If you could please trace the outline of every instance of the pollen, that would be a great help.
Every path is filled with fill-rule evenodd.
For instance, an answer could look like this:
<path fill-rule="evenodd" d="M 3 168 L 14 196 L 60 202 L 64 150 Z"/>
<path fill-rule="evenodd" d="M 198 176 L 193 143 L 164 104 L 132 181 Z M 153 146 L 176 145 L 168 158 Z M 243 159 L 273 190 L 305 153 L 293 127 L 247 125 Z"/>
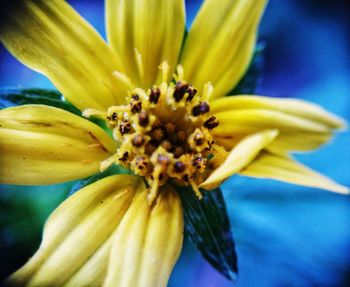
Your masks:
<path fill-rule="evenodd" d="M 210 109 L 209 98 L 213 89 L 210 83 L 204 86 L 201 93 L 190 83 L 186 82 L 183 78 L 182 66 L 178 67 L 173 82 L 167 83 L 169 66 L 163 63 L 160 67 L 162 69 L 163 81 L 160 85 L 155 85 L 147 90 L 138 88 L 120 73 L 115 73 L 119 78 L 125 80 L 130 88 L 125 105 L 110 107 L 106 114 L 106 121 L 113 131 L 113 135 L 118 144 L 118 148 L 115 154 L 101 164 L 101 170 L 114 163 L 124 166 L 136 174 L 144 177 L 150 188 L 149 195 L 150 203 L 156 198 L 159 187 L 170 181 L 183 186 L 191 186 L 197 196 L 201 199 L 201 194 L 198 188 L 199 184 L 207 177 L 211 159 L 216 152 L 215 146 L 211 131 L 220 124 L 214 116 L 209 116 Z"/>

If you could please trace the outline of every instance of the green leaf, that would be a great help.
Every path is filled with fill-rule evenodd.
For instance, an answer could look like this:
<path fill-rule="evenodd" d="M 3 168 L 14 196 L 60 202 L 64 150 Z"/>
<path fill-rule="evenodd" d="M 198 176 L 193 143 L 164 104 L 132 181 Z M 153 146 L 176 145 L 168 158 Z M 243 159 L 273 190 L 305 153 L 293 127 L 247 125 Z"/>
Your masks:
<path fill-rule="evenodd" d="M 219 188 L 209 191 L 202 190 L 203 195 L 203 199 L 199 200 L 195 195 L 191 188 L 176 186 L 182 201 L 184 211 L 185 231 L 191 240 L 198 248 L 205 259 L 215 268 L 228 279 L 235 280 L 238 271 L 234 240 L 231 232 L 229 220 L 222 192 Z"/>
<path fill-rule="evenodd" d="M 71 190 L 68 195 L 69 196 L 70 196 L 79 190 L 85 187 L 86 186 L 106 177 L 109 176 L 116 174 L 130 174 L 131 172 L 127 169 L 119 165 L 113 165 L 103 172 L 89 177 L 85 179 L 77 181 L 73 186 Z"/>
<path fill-rule="evenodd" d="M 250 94 L 254 94 L 260 85 L 262 80 L 264 63 L 264 59 L 265 43 L 258 43 L 255 50 L 251 63 L 246 73 L 237 85 L 228 95 Z"/>
<path fill-rule="evenodd" d="M 45 105 L 52 106 L 66 110 L 78 115 L 81 115 L 81 111 L 68 102 L 63 98 L 62 94 L 55 90 L 37 89 L 15 89 L 12 88 L 8 89 L 0 89 L 0 109 L 4 108 L 9 107 L 21 105 L 32 104 L 40 104 Z"/>

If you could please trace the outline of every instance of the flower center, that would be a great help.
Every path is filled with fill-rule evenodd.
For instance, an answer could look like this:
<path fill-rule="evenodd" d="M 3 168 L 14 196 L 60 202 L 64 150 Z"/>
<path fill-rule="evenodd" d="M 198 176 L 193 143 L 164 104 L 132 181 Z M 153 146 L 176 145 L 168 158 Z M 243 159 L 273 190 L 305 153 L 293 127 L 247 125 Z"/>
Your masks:
<path fill-rule="evenodd" d="M 164 80 L 159 86 L 155 85 L 152 89 L 146 90 L 139 88 L 132 88 L 127 98 L 127 104 L 119 106 L 113 106 L 108 109 L 106 118 L 113 132 L 114 139 L 120 144 L 114 155 L 101 163 L 101 170 L 104 170 L 114 163 L 122 165 L 135 173 L 144 177 L 150 187 L 149 200 L 153 201 L 157 194 L 158 188 L 170 180 L 180 185 L 191 185 L 197 196 L 201 197 L 198 186 L 208 176 L 210 167 L 210 160 L 216 152 L 213 138 L 210 131 L 219 125 L 215 117 L 208 115 L 210 109 L 208 101 L 212 88 L 210 84 L 205 85 L 203 93 L 198 96 L 197 89 L 175 75 L 176 80 L 168 84 Z"/>

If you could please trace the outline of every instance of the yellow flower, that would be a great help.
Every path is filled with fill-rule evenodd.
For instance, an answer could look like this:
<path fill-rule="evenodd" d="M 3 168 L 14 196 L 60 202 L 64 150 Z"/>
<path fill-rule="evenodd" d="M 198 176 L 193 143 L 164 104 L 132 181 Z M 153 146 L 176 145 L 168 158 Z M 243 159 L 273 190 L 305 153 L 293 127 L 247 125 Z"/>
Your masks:
<path fill-rule="evenodd" d="M 42 244 L 37 252 L 26 265 L 10 277 L 9 283 L 32 286 L 166 286 L 171 271 L 180 253 L 183 234 L 182 208 L 179 196 L 169 183 L 191 187 L 200 199 L 202 195 L 199 188 L 210 190 L 234 173 L 255 177 L 271 178 L 297 184 L 348 194 L 348 189 L 294 161 L 288 153 L 313 150 L 330 139 L 333 131 L 344 126 L 342 120 L 315 105 L 298 100 L 245 95 L 224 98 L 239 81 L 249 65 L 255 45 L 258 24 L 266 4 L 266 0 L 205 0 L 185 40 L 185 1 L 177 0 L 156 1 L 144 0 L 106 0 L 106 24 L 108 44 L 65 1 L 40 1 L 20 1 L 3 9 L 0 36 L 2 42 L 11 53 L 27 66 L 46 75 L 70 102 L 80 109 L 85 117 L 96 116 L 105 120 L 112 137 L 104 129 L 85 119 L 60 109 L 41 105 L 28 105 L 0 110 L 1 183 L 28 185 L 46 185 L 84 178 L 107 168 L 115 162 L 128 168 L 136 175 L 116 175 L 104 178 L 80 190 L 59 206 L 46 223 Z"/>

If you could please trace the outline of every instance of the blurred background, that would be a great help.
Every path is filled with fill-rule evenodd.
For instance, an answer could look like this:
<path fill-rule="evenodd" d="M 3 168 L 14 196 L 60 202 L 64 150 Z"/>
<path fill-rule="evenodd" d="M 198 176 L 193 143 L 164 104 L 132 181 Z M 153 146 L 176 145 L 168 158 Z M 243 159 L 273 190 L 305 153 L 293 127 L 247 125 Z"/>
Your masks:
<path fill-rule="evenodd" d="M 226 280 L 209 265 L 190 242 L 186 241 L 182 255 L 176 266 L 169 283 L 169 287 L 288 286 L 350 286 L 350 198 L 320 190 L 294 186 L 269 180 L 257 180 L 235 176 L 225 182 L 223 189 L 229 212 L 238 255 L 239 275 L 235 283 Z M 317 103 L 350 121 L 350 4 L 344 0 L 308 0 L 303 1 L 283 0 L 270 0 L 260 28 L 260 40 L 265 42 L 264 77 L 257 94 L 272 96 L 300 98 Z M 5 277 L 23 264 L 39 245 L 42 227 L 48 215 L 66 196 L 72 184 L 38 187 L 0 186 L 0 279 Z M 315 153 L 296 156 L 300 161 L 350 187 L 350 133 L 346 131 L 337 135 L 331 144 L 323 147 Z M 24 67 L 1 46 L 0 51 L 0 87 L 41 88 L 53 88 L 52 84 L 44 77 Z M 69 1 L 104 37 L 103 1 Z M 188 28 L 202 1 L 188 0 L 187 5 Z"/>

